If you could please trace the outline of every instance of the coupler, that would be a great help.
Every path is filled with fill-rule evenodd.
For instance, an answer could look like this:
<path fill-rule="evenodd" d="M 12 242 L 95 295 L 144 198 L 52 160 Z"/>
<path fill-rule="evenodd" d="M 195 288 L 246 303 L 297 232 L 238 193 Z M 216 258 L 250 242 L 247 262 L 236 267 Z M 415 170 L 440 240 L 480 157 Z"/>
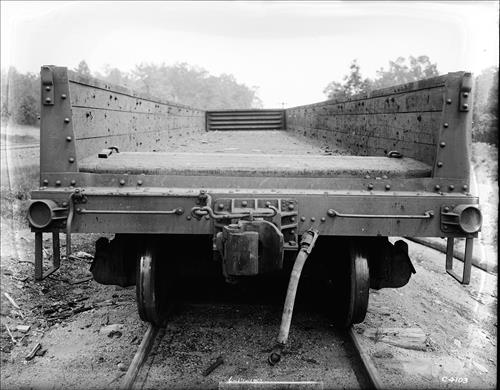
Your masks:
<path fill-rule="evenodd" d="M 290 278 L 285 302 L 283 311 L 281 324 L 276 344 L 273 349 L 268 358 L 269 364 L 274 365 L 280 361 L 282 353 L 288 339 L 295 299 L 299 281 L 303 267 L 314 246 L 319 235 L 317 230 L 310 230 L 303 234 L 300 245 L 300 249 L 295 261 L 293 269 Z"/>

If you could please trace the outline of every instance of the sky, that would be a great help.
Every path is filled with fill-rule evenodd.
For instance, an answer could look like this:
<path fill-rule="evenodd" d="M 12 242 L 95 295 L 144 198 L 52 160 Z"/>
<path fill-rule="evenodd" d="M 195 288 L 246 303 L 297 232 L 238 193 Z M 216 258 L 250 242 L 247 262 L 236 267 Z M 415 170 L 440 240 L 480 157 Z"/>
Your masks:
<path fill-rule="evenodd" d="M 129 72 L 137 64 L 147 62 L 172 64 L 182 61 L 204 68 L 213 74 L 230 73 L 241 83 L 256 87 L 265 107 L 286 107 L 326 100 L 322 90 L 332 80 L 341 81 L 353 59 L 357 59 L 364 77 L 374 77 L 379 69 L 398 57 L 428 55 L 438 66 L 440 73 L 463 70 L 479 73 L 488 66 L 498 65 L 499 1 L 403 2 L 399 1 L 247 2 L 144 2 L 93 1 L 85 2 L 27 2 L 1 1 L 1 69 L 14 66 L 21 72 L 39 72 L 40 65 L 51 64 L 73 68 L 84 58 L 92 71 L 103 71 L 106 64 Z"/>

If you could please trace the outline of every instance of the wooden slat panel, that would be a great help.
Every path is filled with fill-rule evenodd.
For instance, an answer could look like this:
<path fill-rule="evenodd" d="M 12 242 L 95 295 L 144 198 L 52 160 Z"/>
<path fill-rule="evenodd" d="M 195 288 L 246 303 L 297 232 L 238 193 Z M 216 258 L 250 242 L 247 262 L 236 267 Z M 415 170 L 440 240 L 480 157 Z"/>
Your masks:
<path fill-rule="evenodd" d="M 278 130 L 284 128 L 284 110 L 277 111 L 275 110 L 233 110 L 229 111 L 207 111 L 207 130 L 237 131 L 238 130 Z"/>
<path fill-rule="evenodd" d="M 445 78 L 437 78 L 426 82 L 385 89 L 383 94 L 379 92 L 355 97 L 349 101 L 339 102 L 329 101 L 311 105 L 292 108 L 286 110 L 287 129 L 307 137 L 321 139 L 332 148 L 340 147 L 347 148 L 350 153 L 357 155 L 385 155 L 388 151 L 397 150 L 408 156 L 432 165 L 436 151 L 437 137 L 442 120 L 442 114 L 445 104 L 444 88 Z"/>

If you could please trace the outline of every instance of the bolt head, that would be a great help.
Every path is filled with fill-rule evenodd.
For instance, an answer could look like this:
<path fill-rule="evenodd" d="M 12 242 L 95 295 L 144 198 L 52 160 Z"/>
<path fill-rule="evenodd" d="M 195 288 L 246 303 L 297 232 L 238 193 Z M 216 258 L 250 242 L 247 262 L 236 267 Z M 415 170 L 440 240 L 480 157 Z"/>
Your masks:
<path fill-rule="evenodd" d="M 76 180 L 71 180 L 70 183 L 70 185 L 74 186 L 76 184 Z"/>
<path fill-rule="evenodd" d="M 391 188 L 392 187 L 388 184 L 386 184 L 385 187 L 386 190 L 390 190 Z"/>
<path fill-rule="evenodd" d="M 295 207 L 294 204 L 290 203 L 288 206 L 289 211 L 290 210 L 294 210 Z"/>
<path fill-rule="evenodd" d="M 125 181 L 126 180 L 122 179 L 119 181 L 119 184 L 123 186 L 124 184 L 125 186 Z"/>
<path fill-rule="evenodd" d="M 447 99 L 446 102 L 447 104 L 451 104 L 452 102 L 452 100 L 451 99 Z"/>
<path fill-rule="evenodd" d="M 60 186 L 61 185 L 61 181 L 60 180 L 56 180 L 55 184 L 57 185 L 55 186 Z"/>
<path fill-rule="evenodd" d="M 468 190 L 468 185 L 463 185 L 463 187 L 462 187 L 464 191 Z"/>
<path fill-rule="evenodd" d="M 67 123 L 71 122 L 70 121 L 70 119 L 66 117 L 65 119 L 64 117 L 64 122 Z"/>
<path fill-rule="evenodd" d="M 303 222 L 307 219 L 303 216 L 300 218 L 302 222 Z"/>
<path fill-rule="evenodd" d="M 439 161 L 437 164 L 438 167 L 442 167 L 443 166 L 443 162 Z"/>
<path fill-rule="evenodd" d="M 208 216 L 207 214 L 205 217 L 206 220 L 209 220 L 210 218 L 209 214 Z"/>
<path fill-rule="evenodd" d="M 331 217 L 335 216 L 335 211 L 333 209 L 329 209 L 327 212 L 327 215 Z"/>
<path fill-rule="evenodd" d="M 463 104 L 462 107 L 464 109 L 468 109 L 469 105 L 467 104 Z"/>
<path fill-rule="evenodd" d="M 464 92 L 463 95 L 464 98 L 468 98 L 469 95 L 468 92 Z"/>
<path fill-rule="evenodd" d="M 188 220 L 191 220 L 192 219 L 191 215 L 189 215 L 185 218 Z"/>
<path fill-rule="evenodd" d="M 443 127 L 448 128 L 449 126 L 449 124 L 448 123 L 444 123 L 443 126 Z"/>
<path fill-rule="evenodd" d="M 449 212 L 450 210 L 451 209 L 447 206 L 445 207 L 444 207 L 443 211 L 445 212 Z"/>
<path fill-rule="evenodd" d="M 140 186 L 144 183 L 143 182 L 142 180 L 138 180 L 137 183 L 138 186 Z"/>
<path fill-rule="evenodd" d="M 243 201 L 242 202 L 242 207 L 247 207 L 248 206 L 248 202 L 245 200 Z"/>
<path fill-rule="evenodd" d="M 446 144 L 443 140 L 441 143 L 440 141 L 440 147 L 443 148 L 447 145 Z"/>
<path fill-rule="evenodd" d="M 295 230 L 291 230 L 290 232 L 291 234 L 295 234 Z"/>
<path fill-rule="evenodd" d="M 441 228 L 443 228 L 443 230 L 447 230 L 449 228 L 445 225 Z"/>
<path fill-rule="evenodd" d="M 66 201 L 62 203 L 63 208 L 64 207 L 67 207 L 68 205 L 68 201 L 67 203 Z"/>
<path fill-rule="evenodd" d="M 218 205 L 218 208 L 222 210 L 223 208 L 224 210 L 224 205 L 225 204 L 221 203 Z"/>
<path fill-rule="evenodd" d="M 61 97 L 62 99 L 66 99 L 67 97 L 67 95 L 66 94 L 62 94 Z"/>
<path fill-rule="evenodd" d="M 66 139 L 67 142 L 71 142 L 72 141 L 72 137 L 71 136 L 67 136 Z"/>
<path fill-rule="evenodd" d="M 271 202 L 267 201 L 265 203 L 266 208 L 267 206 L 268 208 L 271 204 Z"/>
<path fill-rule="evenodd" d="M 311 217 L 310 221 L 311 220 L 313 222 L 317 221 L 316 220 L 316 218 L 315 217 Z"/>
<path fill-rule="evenodd" d="M 75 160 L 72 156 L 71 159 L 70 157 L 68 161 L 71 163 L 74 163 L 75 161 Z"/>
<path fill-rule="evenodd" d="M 440 185 L 436 184 L 435 186 L 435 190 L 438 191 L 440 190 Z"/>
<path fill-rule="evenodd" d="M 453 186 L 455 185 L 449 185 L 449 190 L 452 191 L 453 191 L 455 187 Z"/>
<path fill-rule="evenodd" d="M 51 91 L 51 87 L 50 86 L 46 86 L 45 89 L 47 91 Z"/>
<path fill-rule="evenodd" d="M 51 102 L 51 98 L 47 97 L 45 100 L 46 103 L 50 103 Z"/>
<path fill-rule="evenodd" d="M 291 217 L 290 220 L 291 222 L 295 222 L 296 220 L 296 218 L 295 217 Z"/>
<path fill-rule="evenodd" d="M 45 180 L 44 178 L 43 183 L 45 186 L 48 185 L 49 182 L 46 178 Z"/>
<path fill-rule="evenodd" d="M 325 216 L 324 218 L 323 216 L 321 219 L 321 222 L 325 222 L 326 220 Z"/>
<path fill-rule="evenodd" d="M 367 185 L 369 186 L 367 186 L 369 190 L 371 190 L 375 187 L 374 186 L 371 182 L 370 184 Z"/>

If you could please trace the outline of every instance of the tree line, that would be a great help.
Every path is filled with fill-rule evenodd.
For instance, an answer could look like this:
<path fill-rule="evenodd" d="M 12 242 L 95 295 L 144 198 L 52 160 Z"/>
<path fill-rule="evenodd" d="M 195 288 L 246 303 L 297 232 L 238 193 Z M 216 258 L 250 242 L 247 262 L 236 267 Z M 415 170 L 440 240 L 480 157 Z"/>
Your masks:
<path fill-rule="evenodd" d="M 86 61 L 81 61 L 74 71 L 85 76 L 98 78 L 109 83 L 124 86 L 145 94 L 174 103 L 179 103 L 201 109 L 261 108 L 263 104 L 257 94 L 257 87 L 250 87 L 237 81 L 235 77 L 230 74 L 212 75 L 205 69 L 184 63 L 179 63 L 171 65 L 161 64 L 139 64 L 130 72 L 126 72 L 114 67 L 106 66 L 103 72 L 91 71 Z M 36 125 L 40 110 L 40 74 L 18 72 L 14 66 L 6 71 L 2 70 L 1 79 L 1 93 L 2 101 L 1 112 L 2 120 L 11 120 L 17 124 Z"/>
<path fill-rule="evenodd" d="M 363 94 L 378 89 L 415 81 L 440 75 L 436 64 L 427 56 L 423 55 L 416 57 L 411 56 L 407 58 L 399 57 L 393 61 L 389 61 L 389 66 L 378 70 L 374 78 L 363 78 L 361 68 L 356 59 L 351 62 L 348 72 L 339 82 L 335 80 L 329 83 L 323 91 L 328 99 L 342 100 L 358 94 Z M 474 141 L 485 142 L 498 145 L 498 75 L 499 71 L 498 66 L 491 66 L 475 76 L 472 136 Z"/>
<path fill-rule="evenodd" d="M 92 71 L 84 60 L 73 70 L 85 76 L 96 77 L 113 84 L 121 85 L 158 98 L 203 109 L 228 109 L 261 108 L 262 103 L 257 94 L 257 87 L 250 87 L 237 81 L 232 74 L 212 75 L 205 69 L 184 63 L 178 63 L 173 65 L 145 63 L 138 65 L 130 72 L 125 72 L 115 67 L 106 66 L 102 72 Z M 437 65 L 427 56 L 423 55 L 416 57 L 399 57 L 393 61 L 389 61 L 388 67 L 379 69 L 374 78 L 364 78 L 357 60 L 352 61 L 348 71 L 341 81 L 335 80 L 329 83 L 323 90 L 328 99 L 344 99 L 360 93 L 366 93 L 373 90 L 414 81 L 439 75 Z M 17 124 L 37 125 L 40 108 L 40 74 L 19 72 L 12 66 L 6 71 L 1 71 L 1 111 L 2 121 L 11 120 Z M 498 145 L 498 66 L 491 66 L 475 77 L 473 120 L 473 140 Z"/>

